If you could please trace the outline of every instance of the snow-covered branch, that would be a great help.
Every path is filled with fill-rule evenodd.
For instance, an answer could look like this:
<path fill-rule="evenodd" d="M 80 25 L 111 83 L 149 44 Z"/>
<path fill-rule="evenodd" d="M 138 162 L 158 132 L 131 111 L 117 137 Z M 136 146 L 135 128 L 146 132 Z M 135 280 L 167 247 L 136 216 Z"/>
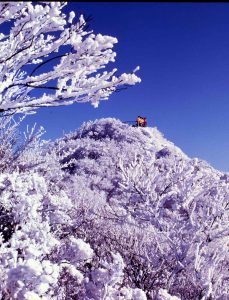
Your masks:
<path fill-rule="evenodd" d="M 89 102 L 97 108 L 100 100 L 105 100 L 122 86 L 133 85 L 141 80 L 134 74 L 138 67 L 130 74 L 125 73 L 119 76 L 115 76 L 117 69 L 107 72 L 102 70 L 111 62 L 115 61 L 116 53 L 112 50 L 118 39 L 113 37 L 86 31 L 87 20 L 81 15 L 79 20 L 75 20 L 75 14 L 72 10 L 68 16 L 61 12 L 66 3 L 60 2 L 40 2 L 35 4 L 31 2 L 0 2 L 0 24 L 3 32 L 6 24 L 11 27 L 6 34 L 0 32 L 0 112 L 4 114 L 5 112 L 10 113 L 33 111 L 42 106 L 52 106 L 67 105 L 77 102 Z M 43 91 L 37 95 L 33 90 Z"/>

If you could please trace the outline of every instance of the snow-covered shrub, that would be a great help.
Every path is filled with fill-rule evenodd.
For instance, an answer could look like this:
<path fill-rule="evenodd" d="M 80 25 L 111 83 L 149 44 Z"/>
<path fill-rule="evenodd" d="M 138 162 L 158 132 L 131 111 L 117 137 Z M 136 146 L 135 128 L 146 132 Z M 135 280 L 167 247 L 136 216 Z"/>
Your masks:
<path fill-rule="evenodd" d="M 118 254 L 111 253 L 112 257 L 112 262 L 110 263 L 105 262 L 101 262 L 102 267 L 96 269 L 91 271 L 90 276 L 90 280 L 85 284 L 86 288 L 86 294 L 89 299 L 100 300 L 100 299 L 109 300 L 117 300 L 115 299 L 124 300 L 147 300 L 145 293 L 140 289 L 136 288 L 134 289 L 122 287 L 122 283 L 124 275 L 123 270 L 125 266 L 124 262 L 121 256 L 117 253 Z"/>
<path fill-rule="evenodd" d="M 23 117 L 16 120 L 12 117 L 1 117 L 0 120 L 0 172 L 12 172 L 16 170 L 20 172 L 38 169 L 42 165 L 47 162 L 47 158 L 44 158 L 44 147 L 48 142 L 42 140 L 41 138 L 45 131 L 44 131 L 43 127 L 36 129 L 36 124 L 30 129 L 27 125 L 27 130 L 24 134 L 20 133 L 19 128 L 20 124 L 24 119 Z"/>
<path fill-rule="evenodd" d="M 79 239 L 69 238 L 63 242 L 58 236 L 56 222 L 68 223 L 68 211 L 71 207 L 71 201 L 66 201 L 68 197 L 64 196 L 63 191 L 55 195 L 55 209 L 53 209 L 53 196 L 49 191 L 48 183 L 43 177 L 35 173 L 19 173 L 15 172 L 10 174 L 5 174 L 0 176 L 1 191 L 0 196 L 1 207 L 6 211 L 10 211 L 12 220 L 11 225 L 11 235 L 6 239 L 3 232 L 0 248 L 1 293 L 4 299 L 29 299 L 43 297 L 48 300 L 51 296 L 55 298 L 54 292 L 59 284 L 60 277 L 64 268 L 63 261 L 69 265 L 68 272 L 72 274 L 79 275 L 80 273 L 75 266 L 76 261 L 87 258 L 93 254 L 92 250 L 85 243 Z M 73 243 L 74 249 L 66 246 L 69 242 Z M 61 218 L 58 214 L 62 212 Z M 51 259 L 55 256 L 55 260 Z"/>
<path fill-rule="evenodd" d="M 179 298 L 175 296 L 171 296 L 167 291 L 168 290 L 162 289 L 160 289 L 157 296 L 157 300 L 180 300 Z"/>

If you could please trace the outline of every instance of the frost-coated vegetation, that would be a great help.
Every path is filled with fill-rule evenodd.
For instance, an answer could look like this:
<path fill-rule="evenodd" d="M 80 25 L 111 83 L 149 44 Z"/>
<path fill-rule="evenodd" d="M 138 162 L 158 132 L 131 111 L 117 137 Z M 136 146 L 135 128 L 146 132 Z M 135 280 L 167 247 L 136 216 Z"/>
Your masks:
<path fill-rule="evenodd" d="M 117 69 L 101 72 L 111 62 L 115 61 L 116 54 L 113 50 L 113 46 L 117 43 L 117 39 L 108 35 L 96 34 L 91 30 L 87 31 L 87 22 L 82 15 L 77 18 L 73 10 L 67 15 L 62 12 L 67 2 L 40 2 L 34 3 L 25 2 L 0 2 L 0 112 L 11 114 L 17 112 L 32 112 L 42 106 L 52 106 L 67 105 L 77 102 L 89 102 L 97 108 L 100 100 L 105 100 L 114 92 L 127 85 L 133 85 L 141 80 L 135 74 L 139 67 L 129 74 L 124 73 L 120 76 L 116 76 Z"/>
<path fill-rule="evenodd" d="M 164 138 L 156 128 L 132 128 L 116 119 L 108 118 L 85 123 L 77 130 L 52 143 L 45 143 L 40 140 L 41 131 L 33 131 L 22 146 L 20 154 L 11 141 L 16 134 L 9 126 L 12 133 L 0 132 L 3 140 L 1 151 L 0 198 L 1 237 L 0 256 L 1 298 L 5 300 L 12 299 L 42 299 L 147 300 L 228 299 L 228 250 L 229 246 L 228 231 L 229 175 L 215 170 L 204 161 L 189 158 L 178 148 Z M 15 156 L 14 164 L 8 164 L 8 157 Z"/>
<path fill-rule="evenodd" d="M 229 175 L 215 170 L 204 161 L 189 158 L 174 144 L 166 140 L 156 128 L 133 128 L 113 118 L 102 119 L 85 123 L 77 130 L 53 142 L 42 141 L 43 128 L 27 130 L 23 139 L 18 132 L 18 128 L 24 117 L 16 121 L 8 115 L 33 113 L 38 107 L 66 105 L 76 102 L 91 102 L 96 108 L 100 100 L 105 100 L 112 93 L 128 85 L 133 85 L 141 80 L 134 74 L 138 67 L 130 74 L 114 75 L 116 70 L 100 72 L 110 62 L 114 62 L 116 54 L 112 49 L 118 39 L 88 31 L 84 16 L 76 17 L 74 11 L 65 16 L 63 10 L 66 2 L 0 2 L 0 236 L 0 299 L 5 300 L 164 300 L 227 300 L 229 296 L 228 286 L 229 270 L 228 255 L 229 241 L 228 237 Z"/>

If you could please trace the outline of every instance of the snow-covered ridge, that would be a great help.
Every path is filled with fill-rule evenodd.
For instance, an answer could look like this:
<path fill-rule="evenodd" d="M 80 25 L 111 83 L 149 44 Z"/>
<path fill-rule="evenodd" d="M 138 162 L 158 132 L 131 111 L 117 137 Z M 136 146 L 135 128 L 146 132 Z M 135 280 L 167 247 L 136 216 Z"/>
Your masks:
<path fill-rule="evenodd" d="M 186 159 L 190 158 L 178 147 L 173 143 L 165 138 L 161 132 L 156 128 L 158 127 L 149 127 L 141 128 L 139 127 L 140 131 L 141 129 L 143 133 L 144 134 L 148 136 L 150 140 L 150 144 L 151 144 L 159 150 L 166 147 L 172 152 L 177 155 L 185 159 Z"/>
<path fill-rule="evenodd" d="M 167 148 L 175 155 L 177 155 L 185 159 L 188 159 L 188 156 L 178 147 L 173 143 L 165 138 L 161 132 L 155 127 L 147 127 L 143 128 L 139 127 L 133 127 L 123 123 L 119 120 L 114 118 L 101 118 L 101 119 L 84 123 L 81 127 L 70 134 L 67 134 L 64 138 L 59 140 L 69 140 L 73 139 L 89 137 L 93 139 L 99 139 L 101 140 L 107 138 L 116 140 L 120 142 L 126 141 L 130 143 L 133 142 L 137 142 L 138 138 L 144 148 L 150 149 L 154 152 L 162 150 L 163 148 Z"/>
<path fill-rule="evenodd" d="M 76 158 L 85 157 L 86 148 L 89 153 L 89 157 L 93 151 L 93 155 L 98 156 L 105 155 L 109 161 L 112 152 L 116 151 L 116 146 L 118 149 L 116 154 L 116 158 L 125 154 L 132 161 L 134 154 L 147 155 L 152 156 L 152 160 L 155 156 L 156 158 L 173 156 L 175 159 L 179 159 L 187 163 L 192 163 L 197 164 L 207 172 L 213 173 L 219 177 L 225 174 L 215 169 L 205 161 L 195 158 L 190 158 L 177 146 L 172 142 L 166 139 L 162 133 L 155 127 L 147 127 L 143 128 L 130 126 L 115 118 L 103 118 L 83 123 L 81 127 L 59 139 L 55 143 L 62 152 L 65 151 L 70 153 L 69 158 L 74 156 Z M 86 144 L 82 150 L 82 146 L 84 143 Z M 71 155 L 75 152 L 76 155 Z M 104 147 L 106 144 L 106 151 Z"/>

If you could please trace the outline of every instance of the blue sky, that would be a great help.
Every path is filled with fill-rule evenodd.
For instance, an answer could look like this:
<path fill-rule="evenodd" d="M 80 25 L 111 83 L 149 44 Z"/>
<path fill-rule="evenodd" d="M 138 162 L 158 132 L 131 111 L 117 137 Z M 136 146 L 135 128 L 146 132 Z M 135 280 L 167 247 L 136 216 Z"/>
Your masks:
<path fill-rule="evenodd" d="M 118 68 L 119 72 L 131 72 L 138 64 L 141 68 L 138 74 L 142 79 L 141 83 L 124 91 L 112 95 L 108 101 L 102 101 L 97 109 L 89 104 L 81 104 L 77 103 L 68 107 L 50 108 L 45 108 L 38 110 L 36 115 L 28 116 L 24 123 L 42 125 L 46 130 L 45 139 L 54 139 L 62 136 L 63 132 L 67 133 L 79 127 L 84 121 L 93 120 L 104 117 L 113 117 L 124 121 L 129 120 L 135 120 L 137 115 L 147 116 L 149 126 L 156 126 L 164 135 L 168 139 L 182 149 L 187 155 L 205 160 L 219 170 L 229 172 L 229 47 L 229 3 L 162 3 L 130 2 L 126 3 L 110 2 L 71 2 L 66 9 L 93 16 L 89 26 L 96 33 L 101 33 L 117 37 L 119 42 L 115 47 L 117 54 L 116 62 L 111 66 Z"/>

